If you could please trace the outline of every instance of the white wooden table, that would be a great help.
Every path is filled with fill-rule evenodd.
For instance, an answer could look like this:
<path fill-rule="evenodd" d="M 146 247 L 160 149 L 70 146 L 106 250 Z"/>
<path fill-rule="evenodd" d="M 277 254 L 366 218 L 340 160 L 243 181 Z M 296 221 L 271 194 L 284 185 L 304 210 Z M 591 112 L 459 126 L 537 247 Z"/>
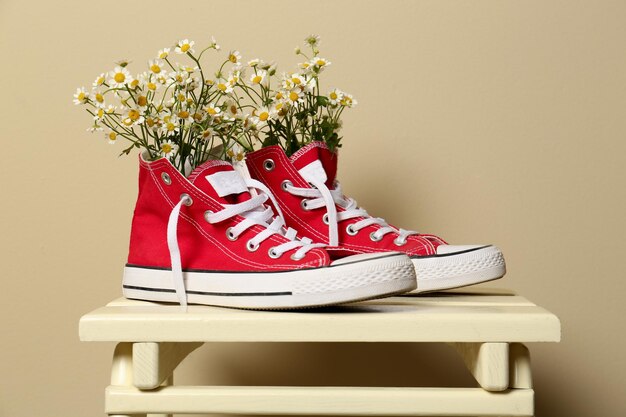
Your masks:
<path fill-rule="evenodd" d="M 203 413 L 288 415 L 483 416 L 533 416 L 534 403 L 529 353 L 524 342 L 558 342 L 560 338 L 560 322 L 556 316 L 522 297 L 505 290 L 482 289 L 478 290 L 451 291 L 424 296 L 403 296 L 320 310 L 268 312 L 191 305 L 185 314 L 179 306 L 118 299 L 82 317 L 79 326 L 80 340 L 117 342 L 112 364 L 111 385 L 105 390 L 105 412 L 112 416 L 134 416 Z M 454 345 L 481 388 L 343 387 L 174 386 L 172 374 L 177 365 L 204 342 L 440 342 Z"/>

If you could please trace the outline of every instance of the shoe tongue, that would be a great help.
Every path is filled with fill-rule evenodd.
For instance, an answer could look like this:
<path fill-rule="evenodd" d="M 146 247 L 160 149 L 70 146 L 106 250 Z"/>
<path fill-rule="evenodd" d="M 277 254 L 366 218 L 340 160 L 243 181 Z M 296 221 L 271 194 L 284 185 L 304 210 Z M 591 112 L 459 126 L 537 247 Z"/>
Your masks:
<path fill-rule="evenodd" d="M 328 188 L 333 188 L 333 184 L 336 178 L 337 168 L 337 162 L 338 156 L 336 152 L 331 152 L 325 143 L 316 141 L 309 144 L 299 150 L 290 157 L 290 160 L 305 180 L 310 181 L 314 178 L 325 183 Z"/>
<path fill-rule="evenodd" d="M 191 183 L 208 195 L 219 202 L 225 204 L 236 204 L 250 199 L 251 197 L 247 186 L 243 177 L 230 163 L 220 160 L 211 160 L 195 168 L 188 178 Z"/>

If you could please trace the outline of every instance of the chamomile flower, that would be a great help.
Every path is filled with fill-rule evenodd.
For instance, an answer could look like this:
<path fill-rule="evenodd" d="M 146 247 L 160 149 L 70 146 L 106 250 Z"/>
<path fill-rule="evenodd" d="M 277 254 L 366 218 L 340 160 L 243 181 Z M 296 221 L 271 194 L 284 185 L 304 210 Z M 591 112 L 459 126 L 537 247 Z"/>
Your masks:
<path fill-rule="evenodd" d="M 136 99 L 136 103 L 138 107 L 142 110 L 145 110 L 149 103 L 148 100 L 147 96 L 143 95 L 139 95 Z"/>
<path fill-rule="evenodd" d="M 239 162 L 243 160 L 245 155 L 241 146 L 235 142 L 229 147 L 229 148 L 226 153 L 226 154 L 231 160 L 233 164 Z"/>
<path fill-rule="evenodd" d="M 347 93 L 344 93 L 343 97 L 340 101 L 340 105 L 350 108 L 354 107 L 358 104 L 357 100 L 353 98 L 353 96 Z"/>
<path fill-rule="evenodd" d="M 104 136 L 108 141 L 109 144 L 115 144 L 117 139 L 118 134 L 115 132 L 111 130 L 107 131 L 106 131 Z"/>
<path fill-rule="evenodd" d="M 198 110 L 191 115 L 192 118 L 195 123 L 201 123 L 207 119 L 207 113 L 203 110 Z"/>
<path fill-rule="evenodd" d="M 267 71 L 262 70 L 258 70 L 253 74 L 251 74 L 250 79 L 250 83 L 254 85 L 259 85 L 263 84 L 268 80 L 267 75 Z"/>
<path fill-rule="evenodd" d="M 110 104 L 105 108 L 104 107 L 105 114 L 111 115 L 115 114 L 115 113 L 117 109 L 116 107 Z"/>
<path fill-rule="evenodd" d="M 94 89 L 91 93 L 90 96 L 93 100 L 95 105 L 100 107 L 104 106 L 104 95 L 100 92 L 99 91 Z"/>
<path fill-rule="evenodd" d="M 168 57 L 170 52 L 170 48 L 165 48 L 158 51 L 157 56 L 160 59 L 164 59 Z"/>
<path fill-rule="evenodd" d="M 160 148 L 160 152 L 162 156 L 167 158 L 171 160 L 178 150 L 178 146 L 170 140 L 168 140 L 161 144 Z"/>
<path fill-rule="evenodd" d="M 263 66 L 264 62 L 260 59 L 256 58 L 249 61 L 248 61 L 247 65 L 252 68 Z"/>
<path fill-rule="evenodd" d="M 181 86 L 185 85 L 186 82 L 189 77 L 189 73 L 185 71 L 171 71 L 169 75 L 169 83 L 175 83 Z"/>
<path fill-rule="evenodd" d="M 234 64 L 239 63 L 241 59 L 241 55 L 239 51 L 235 50 L 234 50 L 230 52 L 228 58 L 229 61 Z"/>
<path fill-rule="evenodd" d="M 132 83 L 133 79 L 131 75 L 126 68 L 120 66 L 116 66 L 113 70 L 109 72 L 109 77 L 108 84 L 115 88 L 121 88 Z"/>
<path fill-rule="evenodd" d="M 228 94 L 232 92 L 233 91 L 233 87 L 228 80 L 220 79 L 219 79 L 215 81 L 215 85 L 218 90 L 222 93 L 224 94 Z"/>
<path fill-rule="evenodd" d="M 331 65 L 331 62 L 327 60 L 324 58 L 318 57 L 314 57 L 310 62 L 310 64 L 313 68 L 318 73 L 322 71 L 327 67 Z"/>
<path fill-rule="evenodd" d="M 299 63 L 298 66 L 304 73 L 308 73 L 311 71 L 312 67 L 312 66 L 310 62 L 301 62 L 303 63 Z"/>
<path fill-rule="evenodd" d="M 169 115 L 165 115 L 160 124 L 161 131 L 164 135 L 169 136 L 176 134 L 179 130 L 179 124 L 175 116 Z"/>
<path fill-rule="evenodd" d="M 204 111 L 212 118 L 214 118 L 219 117 L 222 110 L 218 105 L 214 103 L 211 103 L 206 106 L 205 105 Z"/>
<path fill-rule="evenodd" d="M 194 53 L 193 44 L 194 46 L 194 41 L 191 41 L 187 39 L 183 39 L 185 40 L 180 40 L 177 44 L 175 48 L 175 52 L 179 54 Z"/>
<path fill-rule="evenodd" d="M 176 115 L 180 122 L 184 122 L 189 123 L 193 122 L 193 115 L 187 110 L 181 110 L 176 113 Z"/>
<path fill-rule="evenodd" d="M 294 89 L 290 91 L 289 91 L 286 97 L 286 102 L 295 107 L 297 107 L 303 103 L 304 101 L 304 96 L 303 92 L 299 89 Z"/>
<path fill-rule="evenodd" d="M 138 109 L 130 108 L 125 115 L 122 120 L 122 122 L 125 126 L 129 126 L 136 125 L 143 123 L 144 119 L 143 115 L 141 113 Z"/>
<path fill-rule="evenodd" d="M 150 72 L 154 74 L 159 74 L 163 71 L 164 67 L 164 62 L 160 59 L 153 59 L 148 62 Z"/>
<path fill-rule="evenodd" d="M 266 122 L 273 119 L 276 114 L 276 109 L 271 107 L 261 107 L 253 112 L 254 116 L 255 116 L 259 119 L 258 120 L 262 122 Z"/>
<path fill-rule="evenodd" d="M 105 73 L 101 73 L 94 81 L 92 84 L 93 87 L 96 88 L 104 84 L 106 80 L 106 75 Z"/>
<path fill-rule="evenodd" d="M 344 94 L 341 90 L 337 89 L 334 89 L 328 93 L 328 99 L 331 105 L 333 106 L 337 106 L 343 98 Z"/>
<path fill-rule="evenodd" d="M 216 40 L 212 35 L 211 40 L 211 45 L 210 43 L 209 48 L 212 48 L 216 50 L 220 50 L 221 48 L 219 44 L 218 45 Z"/>
<path fill-rule="evenodd" d="M 210 127 L 209 127 L 205 129 L 204 129 L 201 134 L 201 138 L 206 141 L 210 140 L 214 135 L 215 133 L 214 129 Z"/>
<path fill-rule="evenodd" d="M 232 120 L 236 119 L 236 118 L 241 116 L 241 113 L 239 108 L 234 100 L 227 100 L 225 104 L 226 104 L 226 110 L 225 115 L 227 119 Z"/>
<path fill-rule="evenodd" d="M 304 40 L 305 40 L 305 42 L 313 48 L 315 48 L 319 47 L 320 41 L 320 37 L 321 36 L 312 34 L 312 35 L 307 36 Z"/>
<path fill-rule="evenodd" d="M 96 108 L 94 113 L 93 120 L 95 120 L 97 122 L 102 121 L 103 118 L 105 114 L 105 112 L 103 108 Z"/>
<path fill-rule="evenodd" d="M 95 122 L 94 123 L 91 127 L 87 129 L 88 132 L 93 133 L 98 132 L 102 132 L 103 130 L 103 128 Z"/>
<path fill-rule="evenodd" d="M 89 93 L 82 87 L 80 88 L 77 88 L 76 92 L 73 96 L 74 98 L 73 103 L 76 105 L 84 104 L 88 102 L 89 98 Z"/>

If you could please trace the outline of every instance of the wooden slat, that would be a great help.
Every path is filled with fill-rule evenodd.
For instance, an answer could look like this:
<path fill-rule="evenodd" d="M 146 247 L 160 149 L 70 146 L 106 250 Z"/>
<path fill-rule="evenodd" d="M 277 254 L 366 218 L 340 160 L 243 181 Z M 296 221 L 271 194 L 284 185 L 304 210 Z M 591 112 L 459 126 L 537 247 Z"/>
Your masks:
<path fill-rule="evenodd" d="M 193 305 L 184 313 L 178 306 L 119 299 L 80 318 L 80 336 L 82 341 L 197 342 L 223 341 L 228 342 L 302 342 L 307 341 L 330 342 L 522 342 L 555 342 L 560 340 L 560 324 L 558 318 L 546 310 L 519 296 L 495 294 L 483 295 L 460 295 L 455 296 L 399 297 L 321 309 L 290 311 L 252 311 Z"/>
<path fill-rule="evenodd" d="M 482 388 L 488 391 L 505 391 L 509 386 L 509 343 L 451 343 L 463 359 L 468 369 Z"/>
<path fill-rule="evenodd" d="M 109 386 L 106 391 L 105 410 L 108 414 L 159 413 L 209 413 L 275 415 L 375 415 L 398 416 L 431 416 L 436 415 L 459 416 L 533 416 L 533 389 L 511 390 L 499 393 L 490 393 L 479 388 L 376 388 L 354 387 L 218 387 L 177 386 L 165 387 L 149 392 L 142 392 L 133 387 Z"/>

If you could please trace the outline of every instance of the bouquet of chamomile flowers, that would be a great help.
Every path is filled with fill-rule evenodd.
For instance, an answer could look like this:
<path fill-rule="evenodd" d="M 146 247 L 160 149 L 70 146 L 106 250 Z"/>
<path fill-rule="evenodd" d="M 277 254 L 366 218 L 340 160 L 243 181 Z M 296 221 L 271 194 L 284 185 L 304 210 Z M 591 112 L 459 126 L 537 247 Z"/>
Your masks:
<path fill-rule="evenodd" d="M 298 47 L 294 52 L 304 59 L 294 72 L 278 74 L 276 63 L 253 59 L 244 64 L 240 53 L 236 50 L 230 51 L 219 61 L 215 71 L 207 71 L 201 64 L 209 52 L 219 54 L 221 49 L 213 37 L 204 49 L 196 48 L 194 41 L 186 39 L 178 41 L 173 47 L 159 50 L 156 57 L 148 61 L 146 70 L 138 74 L 131 74 L 129 61 L 118 62 L 112 71 L 101 73 L 94 81 L 91 89 L 77 88 L 73 103 L 84 106 L 92 118 L 91 132 L 101 132 L 109 143 L 114 144 L 121 140 L 128 141 L 121 154 L 127 154 L 137 147 L 149 159 L 167 157 L 178 170 L 186 174 L 208 159 L 242 160 L 245 153 L 265 146 L 279 145 L 290 155 L 312 141 L 324 141 L 331 150 L 340 146 L 341 115 L 343 111 L 356 105 L 356 100 L 349 94 L 334 88 L 322 95 L 320 87 L 320 76 L 332 63 L 319 55 L 319 36 L 311 35 L 305 39 L 306 52 Z M 177 62 L 176 58 L 182 58 L 184 62 Z"/>

